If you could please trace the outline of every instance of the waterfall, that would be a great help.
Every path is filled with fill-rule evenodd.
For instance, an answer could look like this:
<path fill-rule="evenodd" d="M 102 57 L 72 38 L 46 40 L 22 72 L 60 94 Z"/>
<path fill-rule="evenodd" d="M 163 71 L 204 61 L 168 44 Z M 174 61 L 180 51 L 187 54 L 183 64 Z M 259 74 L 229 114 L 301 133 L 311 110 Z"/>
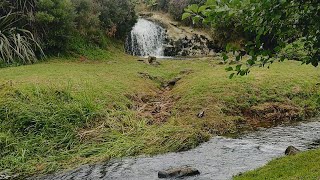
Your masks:
<path fill-rule="evenodd" d="M 165 41 L 165 38 L 166 34 L 165 29 L 153 22 L 149 21 L 145 19 L 139 18 L 137 22 L 128 36 L 126 42 L 126 49 L 127 53 L 128 53 L 135 56 L 153 56 L 160 57 L 164 56 L 164 50 L 163 45 Z"/>

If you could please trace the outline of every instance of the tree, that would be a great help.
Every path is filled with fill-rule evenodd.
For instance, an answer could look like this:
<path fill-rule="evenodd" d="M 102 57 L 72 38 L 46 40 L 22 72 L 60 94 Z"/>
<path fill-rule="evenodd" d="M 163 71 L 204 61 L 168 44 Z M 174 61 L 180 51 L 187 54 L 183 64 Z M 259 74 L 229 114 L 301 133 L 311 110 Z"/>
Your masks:
<path fill-rule="evenodd" d="M 109 36 L 113 36 L 118 38 L 121 39 L 125 39 L 126 36 L 128 32 L 129 32 L 136 22 L 137 18 L 136 16 L 135 7 L 134 3 L 130 0 L 98 0 L 102 7 L 101 14 L 99 17 L 102 24 L 103 29 L 108 30 L 107 34 L 109 34 Z"/>
<path fill-rule="evenodd" d="M 76 29 L 75 28 L 75 20 L 76 16 L 73 4 L 72 4 L 71 0 L 38 0 L 36 4 L 35 21 L 36 29 L 38 30 L 42 40 L 42 44 L 43 48 L 47 50 L 50 49 L 50 53 L 55 52 L 60 52 L 58 53 L 65 52 L 69 48 L 72 37 L 75 33 Z"/>
<path fill-rule="evenodd" d="M 284 60 L 284 56 L 279 57 L 278 53 L 289 43 L 299 39 L 303 41 L 305 50 L 308 55 L 303 59 L 303 63 L 310 64 L 314 66 L 318 66 L 320 62 L 320 2 L 317 0 L 270 0 L 266 1 L 254 0 L 208 0 L 204 6 L 192 5 L 186 8 L 182 18 L 185 19 L 191 17 L 195 23 L 199 21 L 209 24 L 213 27 L 226 24 L 232 24 L 234 28 L 241 32 L 245 39 L 244 49 L 240 49 L 229 44 L 225 47 L 227 51 L 237 51 L 241 50 L 249 54 L 251 58 L 246 61 L 246 66 L 242 65 L 227 68 L 228 71 L 235 71 L 231 75 L 232 78 L 235 74 L 241 75 L 245 75 L 249 73 L 252 66 L 267 66 L 275 61 L 275 59 Z M 244 52 L 235 57 L 238 62 L 242 59 Z"/>

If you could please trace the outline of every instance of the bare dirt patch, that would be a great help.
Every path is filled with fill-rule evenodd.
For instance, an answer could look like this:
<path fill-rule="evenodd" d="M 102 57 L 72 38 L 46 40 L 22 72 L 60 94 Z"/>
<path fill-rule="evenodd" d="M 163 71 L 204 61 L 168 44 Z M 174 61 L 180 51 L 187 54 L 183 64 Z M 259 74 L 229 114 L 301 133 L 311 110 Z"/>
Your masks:
<path fill-rule="evenodd" d="M 133 110 L 137 111 L 140 116 L 149 120 L 149 124 L 160 124 L 166 122 L 171 115 L 173 115 L 171 111 L 176 101 L 177 101 L 181 98 L 179 97 L 175 97 L 171 95 L 169 91 L 165 90 L 159 90 L 156 95 L 146 95 L 140 94 L 130 95 L 126 96 L 134 102 L 133 109 Z"/>
<path fill-rule="evenodd" d="M 138 72 L 140 77 L 146 79 L 151 80 L 159 84 L 159 88 L 155 94 L 156 95 L 138 94 L 130 95 L 126 95 L 128 99 L 130 99 L 133 103 L 132 109 L 138 113 L 142 117 L 148 119 L 149 124 L 160 124 L 165 122 L 171 117 L 173 108 L 175 103 L 180 99 L 180 96 L 175 96 L 171 94 L 171 91 L 183 77 L 194 72 L 190 69 L 185 69 L 180 72 L 178 77 L 174 78 L 170 80 L 164 80 L 163 78 L 151 75 L 145 72 Z"/>
<path fill-rule="evenodd" d="M 301 109 L 292 104 L 287 103 L 273 102 L 265 102 L 267 103 L 260 104 L 243 111 L 244 116 L 252 127 L 257 127 L 272 126 L 283 123 L 284 122 L 288 122 L 299 119 L 300 118 L 302 113 Z"/>

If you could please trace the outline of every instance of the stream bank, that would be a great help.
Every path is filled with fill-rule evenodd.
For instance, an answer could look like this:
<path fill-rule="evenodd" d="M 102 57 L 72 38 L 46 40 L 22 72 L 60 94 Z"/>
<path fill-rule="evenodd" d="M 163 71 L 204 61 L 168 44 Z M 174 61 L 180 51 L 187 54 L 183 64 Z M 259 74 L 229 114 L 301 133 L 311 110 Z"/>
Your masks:
<path fill-rule="evenodd" d="M 112 161 L 107 163 L 83 166 L 75 170 L 60 174 L 51 175 L 40 179 L 43 180 L 55 180 L 62 179 L 66 180 L 77 179 L 111 179 L 128 180 L 154 180 L 158 179 L 157 172 L 171 167 L 178 167 L 187 165 L 198 169 L 201 173 L 199 176 L 184 178 L 190 180 L 206 180 L 211 179 L 220 180 L 229 179 L 238 174 L 246 171 L 255 169 L 264 165 L 273 158 L 283 156 L 285 149 L 292 144 L 302 150 L 307 150 L 317 148 L 320 135 L 320 119 L 316 121 L 296 124 L 291 126 L 281 126 L 268 129 L 264 129 L 241 136 L 235 139 L 220 137 L 215 137 L 208 142 L 192 150 L 179 153 L 172 153 L 151 157 L 126 158 Z"/>

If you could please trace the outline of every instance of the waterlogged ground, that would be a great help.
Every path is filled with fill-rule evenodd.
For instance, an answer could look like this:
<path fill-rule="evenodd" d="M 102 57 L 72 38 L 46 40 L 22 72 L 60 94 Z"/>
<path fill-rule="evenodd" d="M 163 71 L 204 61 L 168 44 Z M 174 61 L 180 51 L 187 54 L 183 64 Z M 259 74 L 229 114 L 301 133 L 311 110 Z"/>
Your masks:
<path fill-rule="evenodd" d="M 231 179 L 233 176 L 246 171 L 255 169 L 264 165 L 272 159 L 284 155 L 284 151 L 288 146 L 292 145 L 302 150 L 306 150 L 315 148 L 319 145 L 320 129 L 320 120 L 313 122 L 303 123 L 293 126 L 282 126 L 269 129 L 262 129 L 258 131 L 244 135 L 236 139 L 217 137 L 195 149 L 186 152 L 165 154 L 153 157 L 141 157 L 133 159 L 129 159 L 115 160 L 109 163 L 93 165 L 87 165 L 73 171 L 65 173 L 53 175 L 42 178 L 44 180 L 75 180 L 86 179 L 90 180 L 99 179 L 138 180 L 153 180 L 157 179 L 157 172 L 172 167 L 176 167 L 188 165 L 197 168 L 202 172 L 200 176 L 186 178 L 189 179 L 204 180 L 213 179 L 218 180 Z"/>

